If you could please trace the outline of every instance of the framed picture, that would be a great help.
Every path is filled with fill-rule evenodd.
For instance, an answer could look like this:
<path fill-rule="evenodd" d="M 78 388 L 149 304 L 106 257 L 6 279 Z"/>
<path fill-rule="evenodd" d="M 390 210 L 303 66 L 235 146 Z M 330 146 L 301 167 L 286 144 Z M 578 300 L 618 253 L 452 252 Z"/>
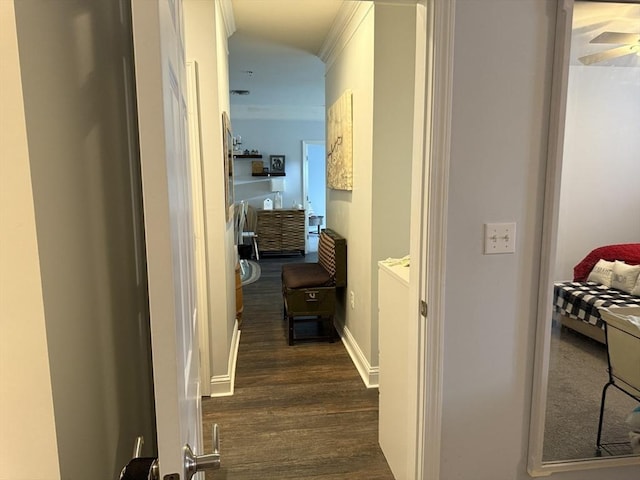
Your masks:
<path fill-rule="evenodd" d="M 230 121 L 226 112 L 223 112 L 222 116 L 223 134 L 223 155 L 225 178 L 225 199 L 226 221 L 229 222 L 234 218 L 234 185 L 233 162 L 233 140 Z"/>
<path fill-rule="evenodd" d="M 285 155 L 270 155 L 270 173 L 285 173 Z"/>
<path fill-rule="evenodd" d="M 353 190 L 353 171 L 352 138 L 353 134 L 352 111 L 352 90 L 346 90 L 341 96 L 327 111 L 327 187 L 336 190 Z"/>

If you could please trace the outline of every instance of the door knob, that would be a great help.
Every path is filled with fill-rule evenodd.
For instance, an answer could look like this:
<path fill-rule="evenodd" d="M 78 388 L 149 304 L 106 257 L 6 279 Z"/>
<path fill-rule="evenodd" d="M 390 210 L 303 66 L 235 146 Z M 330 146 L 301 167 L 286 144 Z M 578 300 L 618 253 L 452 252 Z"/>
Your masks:
<path fill-rule="evenodd" d="M 190 480 L 196 472 L 207 470 L 214 470 L 219 469 L 221 465 L 219 441 L 219 428 L 217 424 L 214 424 L 212 433 L 213 447 L 213 453 L 202 455 L 195 455 L 188 443 L 184 448 L 184 456 L 186 475 L 186 480 Z"/>
<path fill-rule="evenodd" d="M 134 446 L 132 458 L 138 458 L 142 456 L 142 449 L 144 442 L 144 437 L 142 436 L 138 436 L 134 442 Z"/>
<path fill-rule="evenodd" d="M 141 435 L 135 439 L 132 459 L 123 469 L 120 475 L 120 480 L 157 480 L 159 476 L 159 471 L 157 458 L 147 457 L 141 457 L 144 439 Z"/>

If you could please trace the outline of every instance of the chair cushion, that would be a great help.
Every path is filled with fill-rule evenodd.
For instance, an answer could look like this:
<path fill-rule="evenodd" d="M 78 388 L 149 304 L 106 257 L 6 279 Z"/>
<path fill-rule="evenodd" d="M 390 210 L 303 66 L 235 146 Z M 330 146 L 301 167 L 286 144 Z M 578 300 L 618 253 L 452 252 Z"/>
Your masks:
<path fill-rule="evenodd" d="M 333 285 L 333 277 L 318 263 L 300 263 L 294 264 L 283 265 L 282 272 L 282 281 L 286 289 L 309 288 L 327 286 Z"/>

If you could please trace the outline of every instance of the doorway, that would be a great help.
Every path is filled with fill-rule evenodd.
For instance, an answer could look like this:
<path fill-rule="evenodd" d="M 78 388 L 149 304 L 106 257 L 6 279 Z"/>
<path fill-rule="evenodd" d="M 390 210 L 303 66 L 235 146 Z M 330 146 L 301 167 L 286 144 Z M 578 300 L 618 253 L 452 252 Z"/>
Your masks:
<path fill-rule="evenodd" d="M 321 141 L 303 141 L 303 197 L 305 200 L 305 210 L 307 213 L 307 221 L 306 250 L 308 253 L 317 252 L 318 247 L 319 231 L 327 225 L 326 208 L 326 170 L 325 153 L 326 151 L 325 142 Z"/>
<path fill-rule="evenodd" d="M 414 142 L 403 135 L 395 135 L 399 124 L 388 125 L 390 118 L 398 119 L 391 114 L 376 124 L 376 134 L 360 131 L 362 123 L 356 122 L 354 136 L 358 139 L 354 147 L 354 186 L 353 190 L 325 191 L 326 197 L 332 197 L 330 202 L 314 200 L 309 183 L 311 164 L 306 166 L 307 181 L 303 184 L 307 190 L 298 194 L 294 175 L 305 170 L 304 163 L 299 167 L 294 163 L 300 151 L 300 139 L 297 143 L 295 155 L 285 151 L 286 138 L 296 129 L 307 125 L 310 121 L 291 121 L 288 110 L 270 105 L 258 107 L 249 103 L 256 101 L 252 94 L 231 98 L 231 115 L 235 134 L 242 134 L 243 149 L 258 152 L 266 158 L 275 153 L 286 155 L 286 193 L 283 204 L 287 206 L 310 200 L 314 213 L 319 214 L 319 205 L 325 203 L 325 213 L 332 217 L 331 225 L 338 233 L 351 234 L 350 262 L 354 258 L 350 288 L 355 289 L 355 298 L 347 307 L 350 317 L 345 336 L 352 345 L 363 347 L 359 350 L 351 349 L 359 359 L 353 359 L 366 385 L 375 387 L 377 383 L 378 348 L 377 343 L 377 314 L 375 324 L 371 314 L 376 311 L 377 302 L 373 292 L 377 288 L 376 261 L 391 256 L 399 256 L 398 252 L 385 253 L 389 247 L 382 239 L 390 243 L 406 233 L 407 239 L 402 255 L 409 249 L 409 228 L 389 228 L 389 223 L 377 217 L 373 226 L 374 210 L 394 219 L 408 215 L 412 202 L 405 195 L 420 176 L 407 175 L 401 195 L 390 194 L 391 186 L 401 184 L 394 181 L 400 163 L 414 157 L 421 157 L 421 151 L 413 147 Z M 353 116 L 364 121 L 364 130 L 373 129 L 372 112 L 368 108 L 373 100 L 374 82 L 369 82 L 372 71 L 360 68 L 358 64 L 350 67 L 349 74 L 365 83 L 366 92 L 356 91 L 353 97 Z M 257 67 L 242 71 L 230 63 L 229 72 L 231 90 L 241 87 L 258 92 L 257 80 L 260 75 L 266 76 L 270 71 L 261 72 Z M 335 90 L 325 96 L 326 107 L 333 103 L 329 98 L 349 87 L 340 80 L 347 77 L 335 73 L 350 66 L 335 63 L 331 72 Z M 415 141 L 419 142 L 423 126 L 413 124 L 416 120 L 413 113 L 404 119 L 405 123 L 401 133 L 416 132 Z M 357 45 L 360 58 L 373 58 L 363 53 L 370 45 L 362 39 Z M 422 107 L 423 96 L 416 93 L 417 97 L 411 96 L 405 103 Z M 407 75 L 409 86 L 400 91 L 413 93 L 414 78 Z M 396 97 L 384 110 L 389 110 L 398 105 Z M 265 303 L 262 307 L 280 309 L 279 303 L 273 305 Z M 236 70 L 240 71 L 237 87 L 233 80 Z M 416 56 L 424 53 L 426 46 L 421 46 Z M 251 197 L 254 201 L 260 197 L 258 190 Z M 375 253 L 371 247 L 372 239 L 376 239 Z M 278 71 L 278 79 L 282 84 L 283 73 Z M 407 56 L 414 56 L 412 49 L 407 49 Z M 280 120 L 283 128 L 275 130 Z M 230 58 L 235 53 L 230 46 Z M 260 118 L 248 118 L 251 113 Z M 310 135 L 301 138 L 319 138 Z M 391 141 L 382 142 L 391 136 Z M 328 224 L 325 217 L 323 224 Z"/>

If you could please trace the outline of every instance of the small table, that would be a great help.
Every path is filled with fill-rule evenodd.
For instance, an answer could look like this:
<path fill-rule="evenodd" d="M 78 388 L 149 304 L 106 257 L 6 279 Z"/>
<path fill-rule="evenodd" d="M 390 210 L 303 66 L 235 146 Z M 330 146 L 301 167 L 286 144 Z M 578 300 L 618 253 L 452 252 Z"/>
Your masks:
<path fill-rule="evenodd" d="M 313 215 L 308 217 L 309 226 L 311 227 L 313 226 L 317 226 L 317 230 L 317 234 L 320 235 L 321 227 L 321 226 L 323 222 L 323 216 L 319 216 Z M 316 233 L 316 232 L 309 232 L 312 233 Z"/>

